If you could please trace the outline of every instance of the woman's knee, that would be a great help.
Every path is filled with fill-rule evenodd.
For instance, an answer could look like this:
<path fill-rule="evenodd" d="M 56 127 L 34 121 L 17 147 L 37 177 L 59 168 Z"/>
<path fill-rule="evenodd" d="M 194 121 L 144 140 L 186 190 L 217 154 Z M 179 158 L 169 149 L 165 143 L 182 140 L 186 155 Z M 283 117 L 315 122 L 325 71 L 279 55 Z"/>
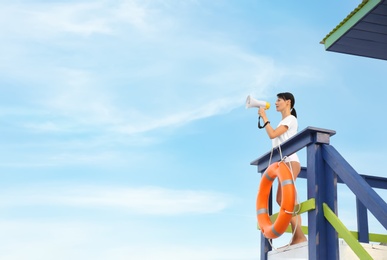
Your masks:
<path fill-rule="evenodd" d="M 291 168 L 293 172 L 295 178 L 297 177 L 301 170 L 301 166 L 299 162 L 293 161 L 291 163 L 290 161 L 291 167 Z"/>
<path fill-rule="evenodd" d="M 278 205 L 281 205 L 282 201 L 282 198 L 279 196 L 277 196 L 276 201 Z"/>
<path fill-rule="evenodd" d="M 276 201 L 278 204 L 279 205 L 281 205 L 282 201 L 282 191 L 280 186 L 279 184 L 277 192 Z"/>

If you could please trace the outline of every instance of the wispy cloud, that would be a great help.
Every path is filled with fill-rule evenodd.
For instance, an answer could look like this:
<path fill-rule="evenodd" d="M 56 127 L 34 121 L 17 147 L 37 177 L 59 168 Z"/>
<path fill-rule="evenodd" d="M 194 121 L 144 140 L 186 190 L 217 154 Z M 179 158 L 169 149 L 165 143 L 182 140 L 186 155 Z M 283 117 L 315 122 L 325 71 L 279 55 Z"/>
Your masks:
<path fill-rule="evenodd" d="M 32 37 L 48 39 L 54 36 L 59 36 L 65 33 L 72 33 L 87 36 L 94 34 L 111 34 L 115 32 L 115 26 L 121 23 L 125 23 L 134 28 L 140 30 L 146 30 L 149 26 L 146 20 L 151 16 L 148 9 L 138 1 L 118 1 L 111 3 L 104 1 L 74 2 L 70 3 L 62 2 L 53 2 L 34 4 L 20 2 L 11 4 L 2 4 L 2 17 L 1 22 L 7 22 L 7 20 L 12 20 L 16 21 L 11 28 L 16 29 L 13 33 L 19 33 L 20 37 Z"/>
<path fill-rule="evenodd" d="M 187 1 L 177 6 L 167 1 L 130 1 L 43 2 L 32 4 L 22 0 L 12 4 L 0 3 L 0 34 L 5 38 L 0 45 L 0 80 L 5 81 L 0 86 L 2 90 L 9 89 L 8 85 L 12 85 L 12 91 L 3 91 L 1 99 L 3 108 L 0 117 L 16 130 L 17 134 L 8 139 L 13 148 L 3 158 L 0 166 L 13 167 L 33 167 L 84 164 L 130 164 L 121 150 L 129 149 L 130 159 L 147 156 L 134 150 L 141 145 L 145 147 L 162 140 L 166 129 L 171 133 L 183 125 L 205 118 L 227 113 L 244 105 L 245 98 L 249 93 L 264 99 L 273 87 L 278 85 L 291 75 L 303 79 L 313 74 L 295 64 L 288 66 L 276 62 L 273 58 L 262 55 L 238 42 L 232 41 L 235 31 L 213 27 L 206 23 L 198 23 L 201 14 L 186 11 L 199 5 L 203 13 L 215 11 L 205 9 L 214 7 L 201 5 L 199 1 Z"/>
<path fill-rule="evenodd" d="M 93 208 L 103 210 L 108 208 L 126 211 L 135 214 L 158 215 L 202 214 L 206 214 L 218 212 L 227 208 L 232 201 L 232 198 L 225 194 L 210 191 L 190 190 L 182 190 L 168 189 L 160 187 L 140 187 L 136 188 L 93 186 L 65 186 L 46 185 L 33 188 L 31 187 L 18 190 L 15 189 L 2 191 L 2 198 L 0 201 L 0 207 L 7 208 L 30 206 L 40 206 L 55 207 L 59 206 L 85 208 Z"/>
<path fill-rule="evenodd" d="M 83 127 L 123 132 L 127 134 L 145 132 L 162 127 L 175 126 L 229 111 L 236 107 L 243 105 L 244 97 L 252 92 L 262 95 L 269 87 L 279 81 L 284 70 L 276 65 L 271 58 L 256 56 L 238 47 L 221 36 L 211 36 L 211 31 L 199 33 L 199 28 L 191 27 L 195 21 L 180 21 L 185 17 L 175 16 L 161 8 L 166 8 L 167 4 L 142 4 L 138 1 L 119 1 L 112 4 L 105 1 L 98 2 L 41 4 L 32 6 L 27 4 L 5 5 L 7 13 L 2 23 L 16 24 L 18 28 L 15 32 L 9 32 L 8 42 L 16 34 L 27 41 L 22 45 L 15 45 L 23 49 L 24 56 L 17 55 L 12 57 L 7 65 L 7 70 L 14 68 L 11 74 L 34 85 L 34 91 L 30 91 L 31 105 L 39 106 L 55 115 L 57 120 L 34 122 L 28 122 L 24 125 L 40 131 L 76 130 L 68 123 Z M 92 37 L 87 39 L 64 35 L 67 32 Z M 35 44 L 41 40 L 48 50 L 42 49 Z M 99 41 L 94 41 L 93 34 L 101 34 Z M 181 37 L 181 33 L 188 30 L 193 32 Z M 31 46 L 31 33 L 36 34 Z M 57 35 L 67 36 L 64 42 Z M 50 59 L 52 55 L 57 56 L 56 61 Z M 9 13 L 17 14 L 12 17 Z"/>
<path fill-rule="evenodd" d="M 0 231 L 5 235 L 0 238 L 2 249 L 0 253 L 0 259 L 20 260 L 57 259 L 61 260 L 72 259 L 104 259 L 122 260 L 130 258 L 135 260 L 146 259 L 175 260 L 182 259 L 193 260 L 200 259 L 205 260 L 228 259 L 252 260 L 257 258 L 260 248 L 256 246 L 258 238 L 252 243 L 242 245 L 237 243 L 230 246 L 224 246 L 224 238 L 221 243 L 217 241 L 209 241 L 205 238 L 199 239 L 187 239 L 187 235 L 179 233 L 181 239 L 175 240 L 172 245 L 169 241 L 170 234 L 166 231 L 168 227 L 160 229 L 157 223 L 150 223 L 146 226 L 137 226 L 129 221 L 112 221 L 108 223 L 95 222 L 91 220 L 87 221 L 57 221 L 17 220 L 6 220 L 0 219 Z M 206 227 L 197 226 L 196 232 L 205 232 Z M 174 233 L 173 223 L 170 227 Z M 189 221 L 188 225 L 193 224 Z"/>

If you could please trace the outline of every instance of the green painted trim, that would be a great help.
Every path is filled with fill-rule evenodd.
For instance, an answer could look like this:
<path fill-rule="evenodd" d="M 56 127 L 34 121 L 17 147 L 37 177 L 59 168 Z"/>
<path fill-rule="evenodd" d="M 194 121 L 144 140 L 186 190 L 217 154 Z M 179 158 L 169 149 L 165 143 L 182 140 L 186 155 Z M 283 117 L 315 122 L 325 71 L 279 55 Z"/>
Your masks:
<path fill-rule="evenodd" d="M 295 215 L 299 215 L 303 213 L 307 212 L 311 210 L 314 210 L 316 207 L 315 202 L 315 198 L 312 198 L 306 201 L 301 203 L 300 205 L 300 209 L 298 213 Z"/>
<path fill-rule="evenodd" d="M 387 235 L 383 234 L 369 233 L 369 241 L 375 242 L 386 243 L 387 243 Z M 357 239 L 358 239 L 358 232 L 354 231 L 350 231 L 353 236 Z"/>
<path fill-rule="evenodd" d="M 312 198 L 299 204 L 300 206 L 300 210 L 295 214 L 293 215 L 299 215 L 308 211 L 316 209 L 315 208 L 315 200 L 316 199 Z M 275 213 L 270 216 L 270 219 L 273 223 L 277 218 L 279 213 Z M 260 229 L 259 225 L 258 224 L 257 227 L 259 231 Z M 307 229 L 309 228 L 305 227 L 307 231 Z M 285 232 L 287 232 L 286 230 Z M 289 227 L 288 228 L 289 230 Z"/>
<path fill-rule="evenodd" d="M 372 260 L 373 259 L 369 254 L 361 245 L 357 240 L 345 226 L 339 219 L 336 215 L 329 207 L 326 203 L 323 203 L 323 206 L 324 216 L 346 242 L 357 256 L 361 259 L 368 259 Z"/>
<path fill-rule="evenodd" d="M 312 198 L 299 204 L 300 210 L 296 213 L 292 214 L 295 216 L 295 215 L 299 215 L 308 211 L 316 209 L 315 208 L 315 200 L 316 199 Z M 270 218 L 272 222 L 274 222 L 278 216 L 279 213 L 276 213 L 272 215 L 271 214 Z"/>
<path fill-rule="evenodd" d="M 321 43 L 325 45 L 325 49 L 327 49 L 333 44 L 340 38 L 359 21 L 377 5 L 382 1 L 380 0 L 363 0 L 361 4 L 353 11 L 338 25 L 319 43 Z"/>
<path fill-rule="evenodd" d="M 375 242 L 386 243 L 387 245 L 387 235 L 380 234 L 370 233 L 369 236 L 369 240 L 373 242 Z"/>
<path fill-rule="evenodd" d="M 305 235 L 308 235 L 308 226 L 301 226 L 301 229 Z M 289 225 L 287 229 L 284 231 L 287 233 L 293 233 L 293 231 L 291 227 L 291 225 Z"/>
<path fill-rule="evenodd" d="M 300 211 L 296 214 L 298 215 L 302 214 L 311 210 L 315 210 L 315 199 L 313 198 L 308 200 L 301 203 L 300 204 Z M 373 242 L 387 243 L 387 235 L 382 234 L 370 233 L 369 234 L 369 240 Z M 308 226 L 301 226 L 302 232 L 306 235 L 308 235 Z M 354 231 L 349 231 L 352 236 L 357 240 L 358 238 L 358 232 Z M 272 215 L 271 214 L 270 218 L 272 222 L 274 222 L 278 216 L 278 213 L 276 213 Z M 285 232 L 288 233 L 292 233 L 292 230 L 290 225 L 289 225 Z M 339 233 L 339 238 L 343 238 L 346 236 Z M 260 228 L 258 224 L 256 229 L 260 230 Z M 325 211 L 324 214 L 325 216 Z"/>
<path fill-rule="evenodd" d="M 370 233 L 369 234 L 369 241 L 375 242 L 386 243 L 387 243 L 387 235 L 382 234 Z M 308 235 L 308 226 L 301 226 L 301 228 L 304 234 L 307 235 Z M 350 232 L 354 238 L 358 239 L 358 232 L 354 231 L 350 231 Z M 288 233 L 292 233 L 292 230 L 290 224 L 289 226 L 285 232 Z M 339 238 L 343 238 L 343 236 L 339 234 Z"/>

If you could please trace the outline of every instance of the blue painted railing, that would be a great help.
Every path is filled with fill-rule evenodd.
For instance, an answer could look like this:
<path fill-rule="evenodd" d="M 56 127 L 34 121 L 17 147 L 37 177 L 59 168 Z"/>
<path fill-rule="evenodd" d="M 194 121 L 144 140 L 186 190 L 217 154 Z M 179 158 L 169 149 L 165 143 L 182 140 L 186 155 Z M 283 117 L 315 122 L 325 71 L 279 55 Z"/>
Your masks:
<path fill-rule="evenodd" d="M 330 137 L 336 133 L 336 131 L 312 127 L 308 127 L 281 145 L 282 156 L 286 156 L 296 152 L 304 148 L 307 150 L 307 166 L 302 168 L 299 178 L 307 178 L 308 199 L 315 198 L 315 209 L 308 212 L 308 259 L 339 259 L 338 234 L 325 218 L 323 208 L 323 203 L 326 203 L 337 216 L 337 183 L 342 183 L 346 184 L 356 197 L 358 232 L 358 238 L 359 242 L 369 242 L 367 210 L 369 210 L 382 225 L 387 230 L 387 203 L 374 191 L 372 187 L 377 188 L 387 189 L 387 179 L 385 178 L 358 174 L 342 156 L 330 144 Z M 261 175 L 269 165 L 271 153 L 270 151 L 251 163 L 251 164 L 256 165 Z M 268 251 L 272 250 L 270 244 L 266 238 L 261 233 L 261 259 L 266 260 Z M 278 150 L 274 149 L 271 160 L 273 162 L 280 160 L 280 155 Z M 269 214 L 272 214 L 272 196 L 270 196 L 269 207 Z"/>

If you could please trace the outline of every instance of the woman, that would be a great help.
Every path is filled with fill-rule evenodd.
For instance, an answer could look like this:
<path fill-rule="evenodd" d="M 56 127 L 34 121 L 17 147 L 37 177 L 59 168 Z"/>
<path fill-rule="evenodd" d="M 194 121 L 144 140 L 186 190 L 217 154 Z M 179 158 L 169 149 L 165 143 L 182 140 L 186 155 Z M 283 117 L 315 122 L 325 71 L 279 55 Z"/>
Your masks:
<path fill-rule="evenodd" d="M 261 117 L 264 123 L 264 127 L 270 139 L 272 139 L 272 146 L 276 147 L 284 142 L 297 133 L 298 127 L 297 114 L 294 108 L 295 100 L 293 94 L 286 92 L 277 94 L 277 100 L 275 104 L 276 110 L 282 114 L 282 119 L 275 130 L 271 125 L 266 115 L 265 109 L 261 107 L 258 111 L 259 116 Z M 291 244 L 295 244 L 303 242 L 307 240 L 301 229 L 301 216 L 297 215 L 291 219 L 291 224 L 294 235 Z M 293 171 L 294 179 L 296 179 L 301 169 L 299 159 L 296 153 L 286 156 L 285 161 L 289 167 Z M 279 184 L 277 191 L 277 195 L 276 199 L 278 204 L 281 205 L 282 191 Z"/>

